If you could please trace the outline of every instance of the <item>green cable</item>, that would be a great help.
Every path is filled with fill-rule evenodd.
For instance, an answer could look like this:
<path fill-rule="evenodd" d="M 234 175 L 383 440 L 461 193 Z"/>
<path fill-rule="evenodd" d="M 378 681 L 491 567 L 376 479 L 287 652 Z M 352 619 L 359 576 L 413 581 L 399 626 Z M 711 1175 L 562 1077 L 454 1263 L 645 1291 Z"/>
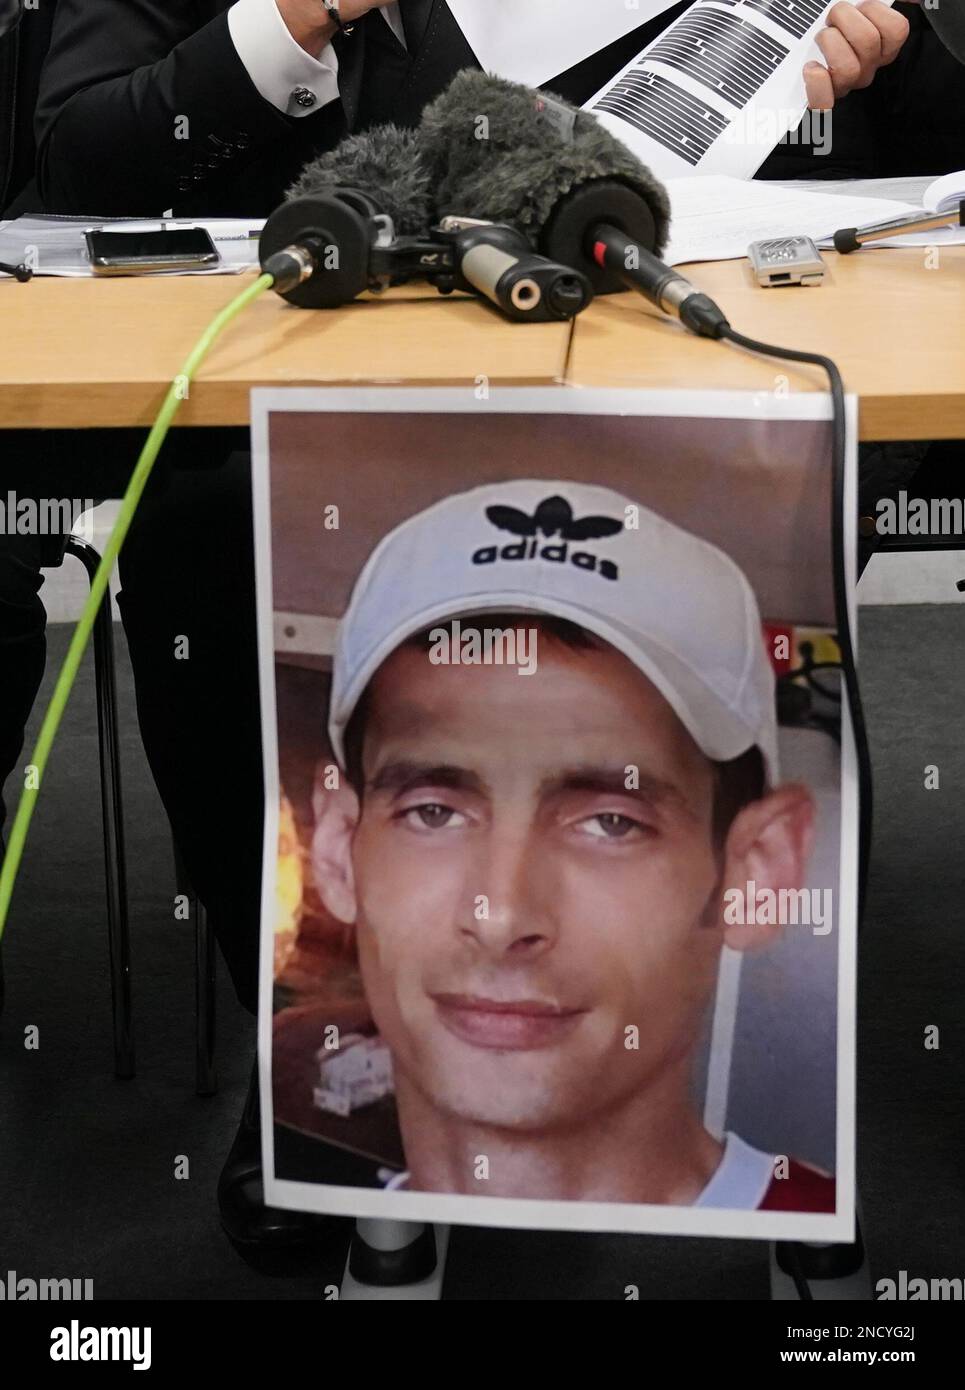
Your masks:
<path fill-rule="evenodd" d="M 223 329 L 245 308 L 274 284 L 274 276 L 262 274 L 218 313 L 203 332 L 177 377 L 173 380 L 138 459 L 121 503 L 120 511 L 106 545 L 65 658 L 31 756 L 30 764 L 36 771 L 33 785 L 24 785 L 0 873 L 0 940 L 4 929 L 27 834 L 48 759 L 101 603 L 108 589 L 111 574 L 158 455 L 183 398 L 183 385 L 191 380 Z"/>

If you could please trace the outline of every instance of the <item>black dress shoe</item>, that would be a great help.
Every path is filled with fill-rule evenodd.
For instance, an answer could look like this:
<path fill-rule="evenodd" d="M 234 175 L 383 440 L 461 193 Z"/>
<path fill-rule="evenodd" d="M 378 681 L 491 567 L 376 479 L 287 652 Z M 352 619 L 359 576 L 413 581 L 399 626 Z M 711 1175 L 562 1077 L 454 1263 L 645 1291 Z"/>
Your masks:
<path fill-rule="evenodd" d="M 331 1254 L 341 1222 L 333 1218 L 265 1206 L 260 1147 L 260 1124 L 257 1069 L 253 1073 L 239 1128 L 218 1182 L 218 1201 L 222 1226 L 238 1252 L 250 1263 L 268 1272 L 294 1271 L 320 1252 Z"/>

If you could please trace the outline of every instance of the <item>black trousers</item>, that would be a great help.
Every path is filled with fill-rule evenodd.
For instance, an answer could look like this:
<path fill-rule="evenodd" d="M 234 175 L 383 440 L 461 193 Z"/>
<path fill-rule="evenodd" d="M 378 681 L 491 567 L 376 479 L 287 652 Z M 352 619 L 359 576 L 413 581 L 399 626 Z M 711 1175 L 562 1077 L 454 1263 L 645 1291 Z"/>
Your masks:
<path fill-rule="evenodd" d="M 0 833 L 8 811 L 4 801 L 4 779 L 16 769 L 23 745 L 24 727 L 43 677 L 46 649 L 45 625 L 46 615 L 39 593 L 42 582 L 42 550 L 39 536 L 0 533 Z M 10 790 L 11 809 L 15 806 L 23 778 L 23 771 Z"/>
<path fill-rule="evenodd" d="M 189 876 L 207 910 L 241 1004 L 256 1011 L 263 815 L 264 809 L 258 681 L 249 454 L 235 451 L 220 466 L 165 470 L 148 489 L 121 555 L 119 600 L 134 673 L 138 718 L 145 751 Z"/>
<path fill-rule="evenodd" d="M 173 431 L 161 454 L 122 551 L 120 605 L 133 666 L 138 718 L 145 750 L 185 866 L 207 910 L 241 1004 L 256 1011 L 263 805 L 248 441 L 247 430 Z M 18 775 L 24 732 L 44 671 L 46 614 L 40 597 L 46 548 L 43 538 L 0 533 L 0 791 L 7 778 L 7 807 L 0 799 L 0 831 L 19 794 L 23 774 Z M 67 435 L 11 432 L 0 437 L 0 485 L 20 497 L 115 496 L 122 492 L 145 435 L 140 431 L 84 431 Z"/>

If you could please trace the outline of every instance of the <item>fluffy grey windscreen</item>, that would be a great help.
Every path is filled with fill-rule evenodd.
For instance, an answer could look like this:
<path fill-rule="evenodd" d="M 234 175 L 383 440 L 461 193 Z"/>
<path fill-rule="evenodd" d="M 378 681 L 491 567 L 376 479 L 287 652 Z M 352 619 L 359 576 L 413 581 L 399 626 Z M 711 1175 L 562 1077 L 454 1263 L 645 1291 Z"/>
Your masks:
<path fill-rule="evenodd" d="M 382 211 L 392 218 L 397 235 L 423 234 L 431 222 L 430 178 L 419 156 L 416 132 L 388 125 L 347 138 L 334 150 L 320 156 L 308 164 L 286 194 L 289 199 L 309 195 L 323 195 L 341 186 L 357 188 L 368 194 Z"/>
<path fill-rule="evenodd" d="M 570 129 L 561 135 L 556 123 L 540 110 L 540 94 L 527 87 L 472 70 L 460 72 L 447 91 L 426 108 L 418 134 L 421 157 L 430 178 L 437 213 L 459 212 L 516 224 L 535 239 L 562 198 L 581 185 L 601 180 L 623 183 L 639 194 L 650 206 L 656 226 L 658 252 L 665 243 L 670 211 L 666 190 L 649 169 L 591 115 L 553 98 L 553 104 Z"/>

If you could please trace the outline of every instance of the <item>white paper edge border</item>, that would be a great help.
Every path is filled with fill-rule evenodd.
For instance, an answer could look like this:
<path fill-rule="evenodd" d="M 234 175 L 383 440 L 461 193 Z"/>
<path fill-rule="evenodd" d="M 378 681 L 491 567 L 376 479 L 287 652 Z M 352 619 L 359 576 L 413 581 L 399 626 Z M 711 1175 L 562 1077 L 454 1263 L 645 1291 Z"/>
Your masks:
<path fill-rule="evenodd" d="M 855 1029 L 848 1027 L 841 1001 L 856 998 L 856 947 L 857 856 L 849 848 L 857 844 L 856 754 L 848 709 L 842 721 L 839 950 L 837 990 L 836 1207 L 835 1214 L 746 1211 L 644 1204 L 534 1200 L 393 1191 L 298 1182 L 275 1177 L 271 1078 L 273 935 L 260 930 L 258 1050 L 265 1203 L 281 1208 L 361 1217 L 509 1228 L 711 1236 L 754 1239 L 852 1243 L 855 1235 Z M 620 390 L 551 386 L 496 388 L 481 402 L 472 387 L 371 387 L 255 388 L 250 398 L 258 643 L 265 796 L 261 921 L 273 920 L 279 789 L 274 664 L 268 441 L 270 413 L 463 413 L 576 414 L 814 421 L 832 418 L 831 397 L 825 393 L 802 393 L 785 397 L 762 391 Z M 858 406 L 856 396 L 846 397 L 846 499 L 855 498 Z M 855 507 L 847 505 L 844 531 L 852 633 L 856 632 Z"/>

